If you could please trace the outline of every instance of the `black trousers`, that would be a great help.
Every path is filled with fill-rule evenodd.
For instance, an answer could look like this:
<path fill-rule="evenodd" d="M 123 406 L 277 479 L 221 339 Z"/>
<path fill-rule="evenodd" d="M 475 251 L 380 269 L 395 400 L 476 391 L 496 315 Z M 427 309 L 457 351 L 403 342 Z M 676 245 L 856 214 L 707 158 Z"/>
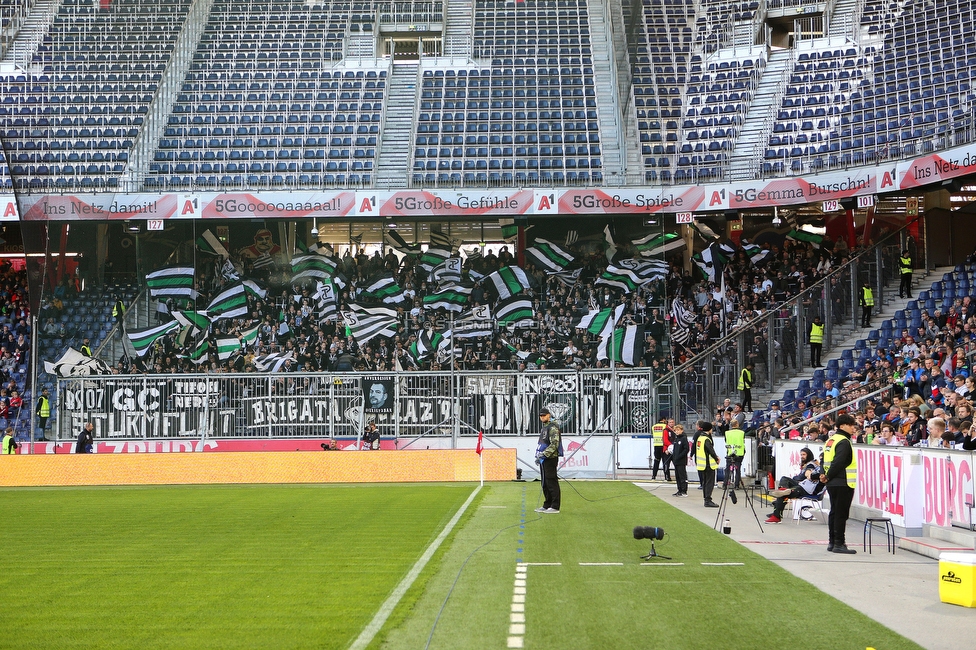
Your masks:
<path fill-rule="evenodd" d="M 752 399 L 751 388 L 742 388 L 742 403 L 743 411 L 753 411 L 752 404 Z"/>
<path fill-rule="evenodd" d="M 683 463 L 674 463 L 674 473 L 677 486 L 677 492 L 687 494 L 688 487 L 687 474 L 687 460 Z"/>
<path fill-rule="evenodd" d="M 861 326 L 863 327 L 870 327 L 870 323 L 873 306 L 862 305 Z"/>
<path fill-rule="evenodd" d="M 698 471 L 702 487 L 703 498 L 705 503 L 708 503 L 712 501 L 712 494 L 715 484 L 715 469 L 698 470 Z"/>
<path fill-rule="evenodd" d="M 552 458 L 545 458 L 542 463 L 542 486 L 544 498 L 543 507 L 558 510 L 560 509 L 561 494 L 557 474 L 558 457 Z"/>
<path fill-rule="evenodd" d="M 652 480 L 655 480 L 661 463 L 663 462 L 664 477 L 666 481 L 670 481 L 670 465 L 671 459 L 670 455 L 666 454 L 663 446 L 654 446 L 654 459 L 652 467 Z"/>
<path fill-rule="evenodd" d="M 911 285 L 913 276 L 912 273 L 902 273 L 901 278 L 899 290 L 899 298 L 904 296 L 910 298 L 912 297 L 911 292 Z"/>
<path fill-rule="evenodd" d="M 810 342 L 811 365 L 814 367 L 821 367 L 821 361 L 822 343 L 814 343 Z"/>
<path fill-rule="evenodd" d="M 828 517 L 829 543 L 835 546 L 846 545 L 846 526 L 855 491 L 855 490 L 846 485 L 836 487 L 828 486 L 827 491 L 830 497 L 830 509 Z"/>

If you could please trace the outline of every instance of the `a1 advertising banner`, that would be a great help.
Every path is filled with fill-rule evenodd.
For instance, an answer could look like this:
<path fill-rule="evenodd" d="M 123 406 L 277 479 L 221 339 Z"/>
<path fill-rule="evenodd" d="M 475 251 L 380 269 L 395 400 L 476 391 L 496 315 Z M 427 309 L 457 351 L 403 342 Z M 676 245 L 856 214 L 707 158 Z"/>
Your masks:
<path fill-rule="evenodd" d="M 920 527 L 922 518 L 922 475 L 917 462 L 920 451 L 913 449 L 898 448 L 886 449 L 855 445 L 858 475 L 854 504 L 879 511 L 889 518 L 896 527 Z"/>
<path fill-rule="evenodd" d="M 924 524 L 945 527 L 955 525 L 969 527 L 972 521 L 972 510 L 974 499 L 973 455 L 969 452 L 922 450 L 922 467 L 924 478 Z"/>
<path fill-rule="evenodd" d="M 900 189 L 910 189 L 947 180 L 976 172 L 976 144 L 970 144 L 964 146 L 903 162 L 897 165 Z"/>
<path fill-rule="evenodd" d="M 509 190 L 481 191 L 473 189 L 469 191 L 425 191 L 407 190 L 391 193 L 381 193 L 378 198 L 377 210 L 380 216 L 392 217 L 411 216 L 485 216 L 531 214 L 533 210 L 535 195 L 533 190 Z"/>
<path fill-rule="evenodd" d="M 711 208 L 706 205 L 706 188 L 700 187 L 678 186 L 674 187 L 612 190 L 598 189 L 566 190 L 559 192 L 559 214 L 580 214 L 665 213 L 712 209 L 721 209 L 722 206 Z"/>
<path fill-rule="evenodd" d="M 781 206 L 835 199 L 839 199 L 862 194 L 872 194 L 878 192 L 878 170 L 874 168 L 860 168 L 842 172 L 825 173 L 817 176 L 774 179 L 764 182 L 731 184 L 729 191 L 729 209 L 754 208 L 764 206 Z M 888 191 L 896 189 L 892 184 Z"/>
<path fill-rule="evenodd" d="M 19 216 L 16 199 L 13 195 L 0 195 L 0 221 L 15 221 L 19 220 Z"/>

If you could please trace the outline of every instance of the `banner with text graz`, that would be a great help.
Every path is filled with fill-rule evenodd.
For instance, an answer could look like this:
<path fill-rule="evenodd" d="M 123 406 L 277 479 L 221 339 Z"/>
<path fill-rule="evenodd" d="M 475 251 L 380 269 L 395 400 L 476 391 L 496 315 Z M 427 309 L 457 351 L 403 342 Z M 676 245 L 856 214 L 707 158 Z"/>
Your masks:
<path fill-rule="evenodd" d="M 576 400 L 578 381 L 577 374 L 560 374 L 528 373 L 520 375 L 505 377 L 499 376 L 467 377 L 459 402 L 462 422 L 474 429 L 489 434 L 539 435 L 540 429 L 539 411 L 544 407 L 549 409 L 553 419 L 563 432 L 579 432 Z"/>
<path fill-rule="evenodd" d="M 162 380 L 155 378 L 149 380 L 136 377 L 119 377 L 97 382 L 82 380 L 67 381 L 62 384 L 59 395 L 59 410 L 63 419 L 61 423 L 62 436 L 74 435 L 89 421 L 94 423 L 94 438 L 164 438 L 238 435 L 236 423 L 237 411 L 229 405 L 220 383 L 215 380 L 182 379 L 178 377 Z"/>
<path fill-rule="evenodd" d="M 922 526 L 923 506 L 923 474 L 918 463 L 919 450 L 906 448 L 890 448 L 854 445 L 858 475 L 854 504 L 880 511 L 883 516 L 890 518 L 895 526 L 916 528 Z"/>
<path fill-rule="evenodd" d="M 923 523 L 941 527 L 958 526 L 969 527 L 972 522 L 972 505 L 974 501 L 974 460 L 972 452 L 960 451 L 943 451 L 922 449 L 922 468 L 924 488 L 924 504 Z"/>

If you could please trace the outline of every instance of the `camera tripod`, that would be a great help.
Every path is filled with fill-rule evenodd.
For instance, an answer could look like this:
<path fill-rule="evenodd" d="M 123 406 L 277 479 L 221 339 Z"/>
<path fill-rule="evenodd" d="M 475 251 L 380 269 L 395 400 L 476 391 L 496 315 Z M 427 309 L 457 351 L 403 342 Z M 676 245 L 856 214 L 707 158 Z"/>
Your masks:
<path fill-rule="evenodd" d="M 726 512 L 727 501 L 730 497 L 734 505 L 737 503 L 736 488 L 741 488 L 744 499 L 749 505 L 759 527 L 761 532 L 764 533 L 761 521 L 755 509 L 753 501 L 747 492 L 741 477 L 741 460 L 729 455 L 726 459 L 726 474 L 723 488 L 723 492 L 713 529 L 718 530 Z"/>

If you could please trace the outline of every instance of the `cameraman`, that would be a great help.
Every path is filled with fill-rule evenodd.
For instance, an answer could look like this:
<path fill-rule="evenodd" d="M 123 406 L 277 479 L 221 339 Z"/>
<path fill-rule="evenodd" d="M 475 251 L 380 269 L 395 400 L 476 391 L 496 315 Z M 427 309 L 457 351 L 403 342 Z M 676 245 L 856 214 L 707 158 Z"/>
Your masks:
<path fill-rule="evenodd" d="M 375 420 L 370 420 L 367 425 L 362 435 L 362 440 L 366 449 L 377 450 L 380 448 L 380 435 Z"/>

